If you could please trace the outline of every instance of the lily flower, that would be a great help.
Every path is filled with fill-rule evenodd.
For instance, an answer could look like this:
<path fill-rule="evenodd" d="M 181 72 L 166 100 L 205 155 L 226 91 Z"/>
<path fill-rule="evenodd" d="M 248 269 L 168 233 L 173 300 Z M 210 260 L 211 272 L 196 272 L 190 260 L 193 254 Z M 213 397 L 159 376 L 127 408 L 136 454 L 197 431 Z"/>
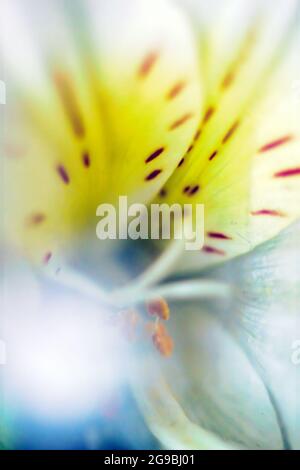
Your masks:
<path fill-rule="evenodd" d="M 291 395 L 297 368 L 286 367 L 285 346 L 296 324 L 299 301 L 299 267 L 287 274 L 287 266 L 300 256 L 295 223 L 300 216 L 299 98 L 297 90 L 300 72 L 299 51 L 299 0 L 259 1 L 236 0 L 208 2 L 186 0 L 34 1 L 4 0 L 1 29 L 5 66 L 6 100 L 3 139 L 5 232 L 6 242 L 34 263 L 45 275 L 94 300 L 120 318 L 128 329 L 138 330 L 140 338 L 133 352 L 136 364 L 132 376 L 133 388 L 152 431 L 167 448 L 287 448 L 300 446 L 295 436 L 298 427 L 290 424 L 299 404 Z M 100 203 L 116 204 L 119 196 L 127 195 L 129 203 L 205 204 L 205 244 L 198 252 L 185 252 L 183 239 L 162 244 L 113 241 L 105 244 L 95 238 L 96 210 Z M 287 393 L 280 393 L 280 375 L 286 377 Z"/>

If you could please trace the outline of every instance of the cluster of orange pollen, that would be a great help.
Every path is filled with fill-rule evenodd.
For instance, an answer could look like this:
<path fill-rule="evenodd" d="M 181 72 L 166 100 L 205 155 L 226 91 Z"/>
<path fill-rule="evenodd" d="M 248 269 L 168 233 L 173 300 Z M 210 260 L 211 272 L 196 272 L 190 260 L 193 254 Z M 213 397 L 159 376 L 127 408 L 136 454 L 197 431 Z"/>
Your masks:
<path fill-rule="evenodd" d="M 170 318 L 170 311 L 168 303 L 162 298 L 157 298 L 146 303 L 147 314 L 151 317 L 151 321 L 145 321 L 141 316 L 138 311 L 134 309 L 130 309 L 119 313 L 119 325 L 123 334 L 127 340 L 132 341 L 136 340 L 139 328 L 142 324 L 142 329 L 146 334 L 147 337 L 151 337 L 155 349 L 164 357 L 170 357 L 172 354 L 174 345 L 172 337 L 170 336 L 164 323 Z"/>

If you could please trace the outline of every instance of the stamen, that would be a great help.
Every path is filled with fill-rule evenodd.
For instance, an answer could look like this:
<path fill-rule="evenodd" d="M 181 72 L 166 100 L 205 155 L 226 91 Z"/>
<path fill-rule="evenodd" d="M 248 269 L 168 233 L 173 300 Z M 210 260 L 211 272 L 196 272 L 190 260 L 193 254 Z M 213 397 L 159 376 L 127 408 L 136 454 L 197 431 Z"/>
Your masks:
<path fill-rule="evenodd" d="M 135 302 L 138 303 L 139 301 L 144 302 L 147 298 L 151 299 L 162 296 L 150 293 L 147 297 L 145 290 L 154 285 L 167 276 L 176 262 L 183 252 L 184 250 L 186 239 L 184 237 L 178 239 L 174 239 L 153 264 L 139 277 L 123 288 L 112 291 L 112 297 L 121 304 L 130 305 Z"/>
<path fill-rule="evenodd" d="M 156 330 L 152 337 L 153 344 L 163 357 L 170 357 L 172 354 L 174 347 L 173 339 L 172 338 L 168 333 L 164 325 L 160 324 L 158 324 L 156 328 Z"/>
<path fill-rule="evenodd" d="M 94 299 L 100 303 L 105 306 L 121 308 L 123 306 L 115 301 L 114 297 L 109 294 L 109 292 L 102 289 L 95 283 L 87 278 L 85 276 L 69 267 L 65 267 L 52 271 L 47 272 L 48 276 L 58 282 L 74 290 L 90 297 Z"/>
<path fill-rule="evenodd" d="M 165 321 L 169 319 L 170 313 L 169 307 L 167 302 L 162 298 L 160 298 L 153 300 L 149 301 L 146 305 L 148 313 L 153 316 L 156 316 L 161 319 Z"/>
<path fill-rule="evenodd" d="M 226 298 L 231 294 L 231 290 L 230 286 L 224 283 L 215 281 L 201 279 L 201 280 L 180 281 L 167 283 L 150 288 L 141 289 L 132 294 L 132 297 L 122 297 L 122 301 L 128 305 L 137 304 L 152 301 L 153 299 L 162 298 L 170 300 L 180 300 L 203 299 L 215 297 L 218 298 Z M 113 297 L 118 298 L 118 291 Z"/>

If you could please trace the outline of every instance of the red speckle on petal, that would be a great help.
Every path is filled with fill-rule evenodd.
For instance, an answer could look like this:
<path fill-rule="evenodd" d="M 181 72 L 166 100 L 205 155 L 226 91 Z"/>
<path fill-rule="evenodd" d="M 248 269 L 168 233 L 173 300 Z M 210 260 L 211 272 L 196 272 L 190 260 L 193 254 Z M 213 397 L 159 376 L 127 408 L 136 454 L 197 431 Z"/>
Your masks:
<path fill-rule="evenodd" d="M 185 160 L 184 157 L 180 160 L 180 161 L 178 165 L 178 168 L 181 167 Z"/>
<path fill-rule="evenodd" d="M 202 248 L 202 249 L 205 253 L 210 254 L 214 254 L 223 256 L 226 255 L 225 251 L 218 249 L 214 247 L 208 246 L 207 245 Z"/>
<path fill-rule="evenodd" d="M 231 240 L 232 238 L 228 236 L 223 233 L 219 232 L 208 232 L 207 235 L 211 238 L 225 240 Z"/>
<path fill-rule="evenodd" d="M 183 193 L 189 195 L 187 196 L 192 196 L 196 194 L 200 189 L 200 186 L 198 185 L 194 185 L 196 186 L 187 186 L 183 189 Z"/>
<path fill-rule="evenodd" d="M 65 184 L 69 184 L 70 180 L 69 176 L 64 166 L 62 165 L 58 165 L 57 167 L 57 171 L 60 177 Z"/>
<path fill-rule="evenodd" d="M 159 55 L 157 51 L 152 51 L 147 55 L 141 64 L 138 71 L 138 74 L 140 78 L 144 78 L 148 75 L 155 64 L 157 62 Z"/>
<path fill-rule="evenodd" d="M 274 174 L 275 177 L 291 177 L 300 175 L 300 167 L 296 168 L 292 168 L 284 170 L 281 171 Z"/>
<path fill-rule="evenodd" d="M 214 114 L 215 110 L 213 107 L 209 107 L 206 112 L 204 116 L 203 121 L 204 124 L 208 122 L 212 116 Z"/>
<path fill-rule="evenodd" d="M 172 89 L 168 92 L 167 97 L 168 101 L 169 100 L 173 99 L 179 95 L 184 89 L 186 86 L 186 82 L 182 81 L 181 81 L 177 83 L 171 88 Z"/>
<path fill-rule="evenodd" d="M 44 257 L 43 260 L 43 264 L 47 265 L 52 257 L 52 253 L 51 252 L 47 252 Z"/>
<path fill-rule="evenodd" d="M 82 156 L 82 160 L 83 164 L 86 168 L 90 167 L 91 162 L 90 160 L 90 156 L 88 152 L 84 152 Z"/>
<path fill-rule="evenodd" d="M 199 185 L 195 185 L 194 188 L 193 186 L 189 192 L 189 195 L 192 196 L 196 194 L 200 190 L 200 186 Z"/>
<path fill-rule="evenodd" d="M 148 163 L 155 159 L 163 153 L 165 149 L 163 148 L 165 147 L 162 147 L 158 149 L 153 152 L 145 161 L 145 163 Z"/>
<path fill-rule="evenodd" d="M 239 122 L 235 122 L 224 137 L 222 143 L 224 144 L 230 139 L 237 129 L 239 125 Z"/>
<path fill-rule="evenodd" d="M 209 158 L 209 161 L 211 161 L 217 156 L 218 152 L 217 150 L 213 152 Z"/>
<path fill-rule="evenodd" d="M 251 215 L 256 216 L 268 216 L 283 217 L 286 215 L 277 210 L 267 209 L 261 209 L 256 211 L 251 212 Z"/>
<path fill-rule="evenodd" d="M 282 137 L 266 144 L 259 149 L 259 152 L 262 153 L 272 150 L 291 141 L 293 138 L 293 136 L 289 135 Z"/>
<path fill-rule="evenodd" d="M 177 120 L 170 126 L 170 130 L 174 130 L 176 129 L 184 124 L 193 117 L 193 113 L 187 113 L 182 116 L 182 117 Z"/>
<path fill-rule="evenodd" d="M 158 170 L 155 170 L 148 175 L 145 179 L 146 181 L 150 181 L 154 179 L 160 174 L 162 173 L 162 170 L 160 169 L 156 169 Z"/>
<path fill-rule="evenodd" d="M 231 85 L 235 77 L 235 75 L 233 71 L 230 71 L 225 77 L 222 83 L 222 88 L 226 89 L 227 88 Z"/>
<path fill-rule="evenodd" d="M 46 219 L 46 218 L 45 214 L 41 213 L 34 213 L 28 218 L 27 223 L 30 226 L 34 226 L 42 224 Z"/>
<path fill-rule="evenodd" d="M 194 142 L 196 142 L 199 138 L 201 134 L 201 129 L 198 129 L 194 137 Z"/>

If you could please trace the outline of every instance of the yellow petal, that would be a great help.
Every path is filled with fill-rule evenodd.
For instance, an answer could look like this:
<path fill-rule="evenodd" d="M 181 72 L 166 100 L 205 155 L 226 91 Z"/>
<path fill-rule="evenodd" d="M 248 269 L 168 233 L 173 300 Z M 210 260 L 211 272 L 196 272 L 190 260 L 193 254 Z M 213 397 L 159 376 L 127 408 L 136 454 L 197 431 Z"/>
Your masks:
<path fill-rule="evenodd" d="M 188 24 L 179 10 L 166 1 L 141 1 L 131 0 L 125 4 L 120 0 L 80 3 L 81 10 L 69 8 L 63 12 L 63 1 L 47 7 L 31 2 L 32 9 L 36 6 L 35 15 L 18 11 L 22 1 L 5 2 L 6 27 L 4 31 L 7 78 L 11 77 L 14 86 L 8 89 L 7 121 L 4 144 L 6 180 L 7 222 L 11 238 L 21 240 L 22 248 L 34 253 L 38 261 L 47 260 L 58 249 L 70 245 L 70 240 L 89 228 L 96 230 L 96 207 L 103 202 L 114 202 L 119 195 L 128 195 L 130 201 L 147 202 L 156 194 L 178 164 L 196 130 L 201 110 L 200 83 L 194 43 Z M 17 44 L 13 41 L 18 32 Z M 19 37 L 24 32 L 24 42 Z"/>
<path fill-rule="evenodd" d="M 224 87 L 224 82 L 220 82 L 221 89 L 210 96 L 211 104 L 206 108 L 201 127 L 183 162 L 165 186 L 166 202 L 180 201 L 184 203 L 201 203 L 205 205 L 205 245 L 201 253 L 186 253 L 185 258 L 179 269 L 196 269 L 246 252 L 273 236 L 300 216 L 300 167 L 299 150 L 300 135 L 299 104 L 295 88 L 295 77 L 299 76 L 300 70 L 297 56 L 299 49 L 299 37 L 296 33 L 293 18 L 289 30 L 284 29 L 274 35 L 273 47 L 270 47 L 270 27 L 274 24 L 265 17 L 265 23 L 261 22 L 249 56 L 240 67 L 235 68 L 231 81 Z"/>

